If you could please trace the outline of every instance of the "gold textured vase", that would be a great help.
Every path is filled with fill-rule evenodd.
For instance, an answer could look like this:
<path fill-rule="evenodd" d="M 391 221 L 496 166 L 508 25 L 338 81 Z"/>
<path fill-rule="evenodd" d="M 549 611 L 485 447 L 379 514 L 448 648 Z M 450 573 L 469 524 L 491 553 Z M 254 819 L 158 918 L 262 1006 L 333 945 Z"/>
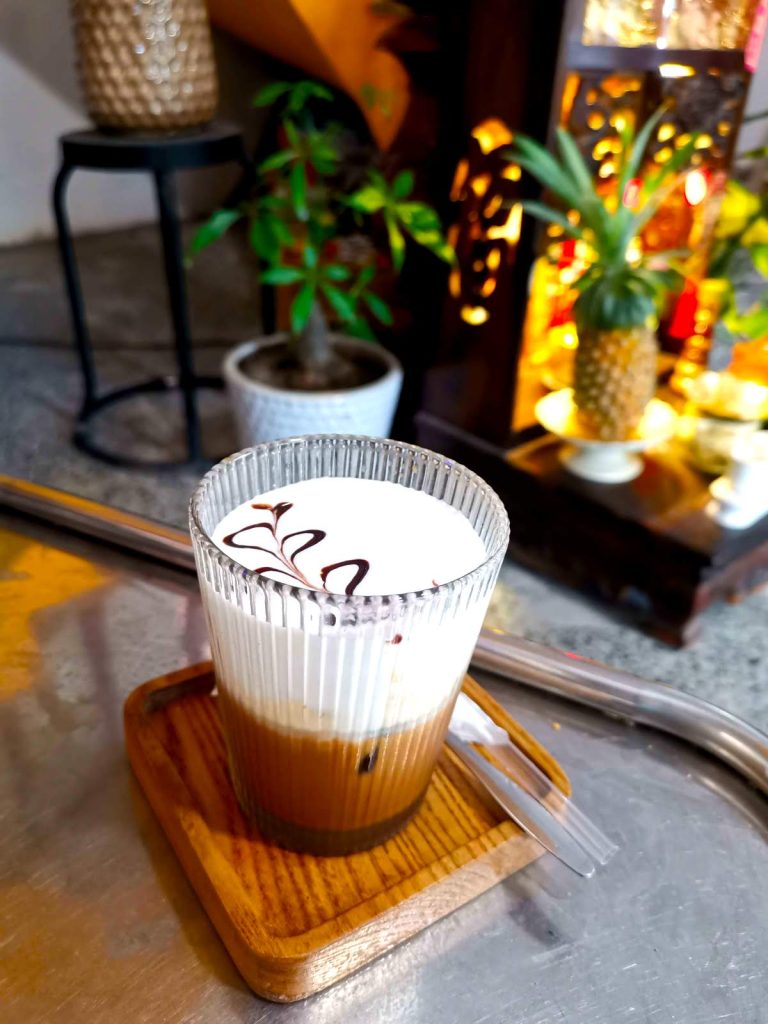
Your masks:
<path fill-rule="evenodd" d="M 99 127 L 139 131 L 170 130 L 199 126 L 210 120 L 215 111 L 218 99 L 218 85 L 205 0 L 71 0 L 80 77 L 89 114 Z"/>

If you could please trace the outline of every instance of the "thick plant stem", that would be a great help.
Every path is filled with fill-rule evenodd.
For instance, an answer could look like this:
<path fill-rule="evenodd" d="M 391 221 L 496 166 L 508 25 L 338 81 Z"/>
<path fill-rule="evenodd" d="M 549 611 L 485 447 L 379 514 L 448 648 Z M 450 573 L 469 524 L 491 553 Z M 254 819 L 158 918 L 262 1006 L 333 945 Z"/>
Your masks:
<path fill-rule="evenodd" d="M 320 371 L 329 366 L 333 357 L 326 318 L 319 303 L 315 302 L 312 307 L 309 319 L 305 327 L 299 336 L 294 339 L 294 352 L 298 363 L 308 371 Z"/>

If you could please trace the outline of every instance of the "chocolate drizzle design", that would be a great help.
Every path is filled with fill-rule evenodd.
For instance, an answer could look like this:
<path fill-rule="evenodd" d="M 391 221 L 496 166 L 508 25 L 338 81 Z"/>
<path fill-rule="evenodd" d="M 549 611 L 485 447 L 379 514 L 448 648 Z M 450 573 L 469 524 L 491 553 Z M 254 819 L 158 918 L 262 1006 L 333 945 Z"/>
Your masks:
<path fill-rule="evenodd" d="M 248 525 L 224 537 L 222 543 L 229 547 L 262 551 L 278 559 L 279 565 L 266 565 L 254 569 L 258 573 L 276 573 L 285 575 L 311 589 L 330 593 L 327 586 L 328 577 L 337 570 L 349 566 L 355 566 L 356 570 L 345 589 L 345 594 L 351 596 L 370 570 L 370 562 L 365 559 L 349 559 L 330 564 L 320 569 L 320 583 L 316 584 L 309 580 L 296 564 L 297 557 L 303 552 L 315 546 L 325 539 L 327 532 L 317 529 L 305 529 L 278 536 L 278 527 L 283 516 L 293 507 L 293 503 L 284 501 L 276 504 L 252 503 L 252 509 L 271 512 L 271 522 L 261 522 Z M 254 544 L 239 543 L 237 539 L 243 534 L 255 530 L 266 530 L 274 542 L 274 549 Z M 286 552 L 285 545 L 293 539 L 301 537 L 308 538 L 290 553 Z"/>

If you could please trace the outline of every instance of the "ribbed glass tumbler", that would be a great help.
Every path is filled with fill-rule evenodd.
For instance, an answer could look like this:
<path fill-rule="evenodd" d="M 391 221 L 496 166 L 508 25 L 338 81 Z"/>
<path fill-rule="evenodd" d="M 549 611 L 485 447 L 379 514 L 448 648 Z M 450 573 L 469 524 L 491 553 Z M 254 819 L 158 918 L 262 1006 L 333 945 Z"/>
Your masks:
<path fill-rule="evenodd" d="M 500 499 L 479 476 L 439 454 L 397 442 L 367 437 L 321 435 L 277 441 L 248 449 L 220 462 L 201 480 L 190 505 L 190 524 L 218 686 L 218 697 L 234 786 L 242 808 L 264 835 L 287 847 L 319 854 L 343 854 L 377 845 L 400 829 L 416 811 L 426 791 L 508 542 L 508 518 Z M 276 581 L 245 568 L 219 549 L 211 539 L 219 522 L 237 506 L 277 488 L 318 477 L 355 477 L 389 482 L 428 493 L 456 509 L 468 520 L 485 547 L 485 558 L 464 577 L 422 591 L 374 596 L 331 594 Z M 397 545 L 397 532 L 408 524 L 393 524 L 391 545 Z"/>

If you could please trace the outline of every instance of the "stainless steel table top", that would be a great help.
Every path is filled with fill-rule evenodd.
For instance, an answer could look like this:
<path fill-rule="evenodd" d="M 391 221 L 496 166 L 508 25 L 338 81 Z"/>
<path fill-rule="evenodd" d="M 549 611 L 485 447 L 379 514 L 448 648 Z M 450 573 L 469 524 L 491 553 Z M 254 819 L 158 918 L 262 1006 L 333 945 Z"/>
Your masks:
<path fill-rule="evenodd" d="M 140 681 L 205 657 L 208 645 L 194 579 L 8 516 L 0 516 L 0 1019 L 5 1024 L 230 1022 L 304 1024 L 403 1022 L 447 1024 L 764 1024 L 768 1017 L 768 804 L 729 769 L 677 741 L 488 677 L 480 681 L 562 760 L 581 804 L 622 847 L 618 856 L 589 882 L 577 879 L 546 857 L 346 981 L 304 1003 L 281 1007 L 255 998 L 242 982 L 198 903 L 127 765 L 122 739 L 121 700 Z"/>

